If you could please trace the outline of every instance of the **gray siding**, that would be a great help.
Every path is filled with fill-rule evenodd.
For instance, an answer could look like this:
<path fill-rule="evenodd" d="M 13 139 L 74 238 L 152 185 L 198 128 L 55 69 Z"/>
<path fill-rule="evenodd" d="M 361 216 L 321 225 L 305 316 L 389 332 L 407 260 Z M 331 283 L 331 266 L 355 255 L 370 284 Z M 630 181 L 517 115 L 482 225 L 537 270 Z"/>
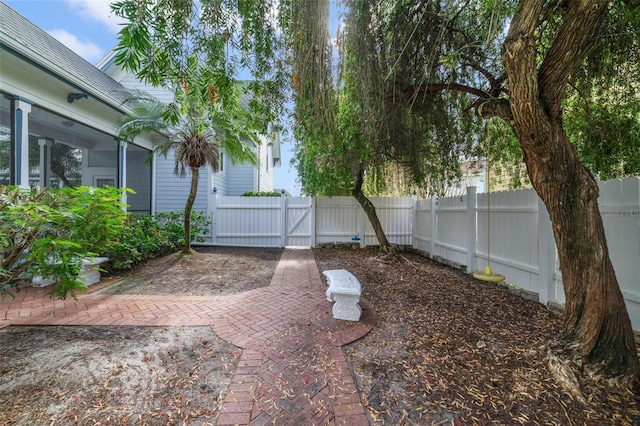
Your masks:
<path fill-rule="evenodd" d="M 228 195 L 228 182 L 226 176 L 227 171 L 230 170 L 231 165 L 226 154 L 223 158 L 223 166 L 222 170 L 217 172 L 213 173 L 212 178 L 212 189 L 216 187 L 217 194 L 222 195 Z"/>
<path fill-rule="evenodd" d="M 254 190 L 255 181 L 254 176 L 254 167 L 249 164 L 244 164 L 240 165 L 235 165 L 225 172 L 226 177 L 228 184 L 227 191 L 227 195 L 232 196 L 236 196 L 241 195 L 245 192 Z"/>
<path fill-rule="evenodd" d="M 137 79 L 135 75 L 129 73 L 124 76 L 120 82 L 123 86 L 129 89 L 141 90 L 146 92 L 153 96 L 162 102 L 166 103 L 170 103 L 173 99 L 173 93 L 169 90 L 162 88 L 158 88 L 151 85 L 146 84 Z"/>
<path fill-rule="evenodd" d="M 170 152 L 165 160 L 163 155 L 156 156 L 156 201 L 155 212 L 162 212 L 183 210 L 190 190 L 191 180 L 191 173 L 189 172 L 182 178 L 176 176 L 173 172 L 175 164 L 173 152 Z M 198 188 L 198 193 L 193 208 L 194 211 L 207 211 L 207 196 L 208 168 L 201 167 Z"/>

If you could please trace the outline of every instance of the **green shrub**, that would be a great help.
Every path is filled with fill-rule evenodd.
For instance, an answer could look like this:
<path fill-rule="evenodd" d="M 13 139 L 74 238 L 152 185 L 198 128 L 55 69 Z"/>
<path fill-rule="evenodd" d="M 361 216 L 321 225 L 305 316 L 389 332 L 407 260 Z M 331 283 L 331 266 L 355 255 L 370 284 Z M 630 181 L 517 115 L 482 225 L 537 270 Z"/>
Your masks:
<path fill-rule="evenodd" d="M 261 197 L 279 197 L 283 194 L 277 191 L 248 191 L 244 193 L 240 196 Z"/>
<path fill-rule="evenodd" d="M 172 252 L 183 246 L 184 231 L 183 226 L 183 212 L 166 212 L 153 215 L 130 216 L 127 226 L 123 230 L 117 241 L 105 256 L 111 260 L 109 269 L 114 270 L 129 269 L 144 260 Z M 210 223 L 204 214 L 199 212 L 191 212 L 191 241 L 203 241 L 201 236 L 205 231 Z"/>
<path fill-rule="evenodd" d="M 70 292 L 84 288 L 77 276 L 82 264 L 82 258 L 104 256 L 111 259 L 111 269 L 127 269 L 145 259 L 174 251 L 183 245 L 183 212 L 160 213 L 156 215 L 134 216 L 125 212 L 121 202 L 123 191 L 113 187 L 99 188 L 89 187 L 50 189 L 38 192 L 13 186 L 0 186 L 0 251 L 2 255 L 0 265 L 0 297 L 10 294 L 13 288 L 37 275 L 54 278 L 57 282 L 51 294 L 63 298 Z M 202 241 L 202 235 L 209 223 L 205 215 L 194 211 L 191 216 L 191 241 Z"/>
<path fill-rule="evenodd" d="M 101 255 L 109 251 L 123 230 L 127 215 L 121 202 L 123 191 L 112 187 L 100 188 L 88 187 L 49 189 L 39 192 L 12 186 L 0 186 L 0 248 L 2 259 L 0 266 L 0 296 L 4 297 L 14 287 L 36 275 L 53 277 L 57 282 L 51 294 L 64 298 L 68 292 L 85 287 L 77 278 L 83 258 Z"/>

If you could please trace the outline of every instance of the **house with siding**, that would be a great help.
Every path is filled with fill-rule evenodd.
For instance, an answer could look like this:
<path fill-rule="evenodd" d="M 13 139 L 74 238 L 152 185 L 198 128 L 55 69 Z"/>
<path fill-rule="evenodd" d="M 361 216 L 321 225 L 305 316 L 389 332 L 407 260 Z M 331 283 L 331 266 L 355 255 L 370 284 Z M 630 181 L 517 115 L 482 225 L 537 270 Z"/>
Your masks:
<path fill-rule="evenodd" d="M 257 147 L 250 140 L 246 143 L 255 151 L 259 163 L 255 166 L 249 163 L 239 164 L 231 164 L 229 158 L 222 153 L 222 158 L 220 170 L 214 171 L 209 167 L 201 170 L 198 195 L 194 205 L 197 210 L 206 211 L 212 192 L 221 195 L 237 196 L 249 191 L 273 191 L 273 185 L 274 167 L 280 167 L 280 148 L 279 133 L 270 130 L 267 135 L 260 135 L 260 143 Z M 190 179 L 176 179 L 173 173 L 174 167 L 174 158 L 171 154 L 167 157 L 159 156 L 155 157 L 156 171 L 156 184 L 164 190 L 156 192 L 156 212 L 176 210 L 175 205 L 184 205 L 190 186 Z M 131 91 L 143 91 L 166 103 L 170 103 L 173 99 L 174 93 L 167 88 L 155 87 L 146 83 L 132 73 L 125 71 L 114 62 L 115 52 L 111 52 L 95 66 L 101 71 Z M 244 98 L 240 100 L 247 108 L 248 98 Z"/>
<path fill-rule="evenodd" d="M 170 91 L 145 86 L 132 75 L 124 72 L 113 64 L 113 55 L 109 55 L 96 68 L 4 3 L 0 1 L 0 185 L 12 184 L 27 187 L 56 187 L 66 185 L 109 185 L 132 188 L 136 193 L 126 196 L 130 212 L 146 213 L 179 210 L 184 206 L 190 182 L 189 178 L 179 178 L 173 174 L 174 163 L 172 157 L 155 156 L 148 162 L 154 146 L 160 141 L 161 135 L 143 135 L 130 142 L 120 141 L 116 138 L 116 124 L 129 110 L 123 103 L 132 88 L 145 89 L 160 99 L 169 99 Z M 259 168 L 247 164 L 233 165 L 223 156 L 222 170 L 215 172 L 209 169 L 202 172 L 196 209 L 207 212 L 213 191 L 225 195 L 238 195 L 248 190 L 273 190 L 273 167 L 280 165 L 278 134 L 261 137 L 264 142 L 255 148 L 260 160 Z"/>

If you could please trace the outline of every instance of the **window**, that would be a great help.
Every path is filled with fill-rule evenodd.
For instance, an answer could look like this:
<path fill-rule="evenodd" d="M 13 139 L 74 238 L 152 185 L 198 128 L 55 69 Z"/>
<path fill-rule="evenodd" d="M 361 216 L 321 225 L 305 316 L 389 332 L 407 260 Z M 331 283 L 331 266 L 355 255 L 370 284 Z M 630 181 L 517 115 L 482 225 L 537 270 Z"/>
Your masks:
<path fill-rule="evenodd" d="M 114 186 L 118 186 L 118 145 L 113 136 L 94 129 L 72 119 L 64 117 L 38 106 L 34 106 L 29 116 L 29 181 L 31 187 L 53 187 L 91 185 L 102 186 L 106 184 Z"/>
<path fill-rule="evenodd" d="M 93 186 L 100 187 L 104 187 L 109 186 L 114 187 L 116 182 L 116 181 L 115 177 L 100 177 L 94 176 L 94 182 Z"/>
<path fill-rule="evenodd" d="M 219 170 L 215 171 L 220 173 L 224 172 L 224 165 L 225 157 L 223 152 L 221 151 L 219 151 L 218 169 Z"/>

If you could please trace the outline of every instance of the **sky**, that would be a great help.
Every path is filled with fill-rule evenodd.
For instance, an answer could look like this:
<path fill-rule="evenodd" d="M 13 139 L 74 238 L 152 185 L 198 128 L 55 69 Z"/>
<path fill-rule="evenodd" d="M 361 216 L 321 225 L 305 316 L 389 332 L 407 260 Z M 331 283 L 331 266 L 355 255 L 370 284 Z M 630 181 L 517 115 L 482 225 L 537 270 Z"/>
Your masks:
<path fill-rule="evenodd" d="M 122 22 L 110 12 L 110 0 L 2 0 L 9 6 L 62 43 L 89 62 L 95 64 L 108 54 L 117 45 L 117 35 L 121 27 Z M 293 195 L 300 195 L 300 189 L 295 168 L 290 165 L 292 142 L 285 142 L 281 149 L 282 163 L 280 168 L 274 169 L 274 188 L 286 190 Z"/>

